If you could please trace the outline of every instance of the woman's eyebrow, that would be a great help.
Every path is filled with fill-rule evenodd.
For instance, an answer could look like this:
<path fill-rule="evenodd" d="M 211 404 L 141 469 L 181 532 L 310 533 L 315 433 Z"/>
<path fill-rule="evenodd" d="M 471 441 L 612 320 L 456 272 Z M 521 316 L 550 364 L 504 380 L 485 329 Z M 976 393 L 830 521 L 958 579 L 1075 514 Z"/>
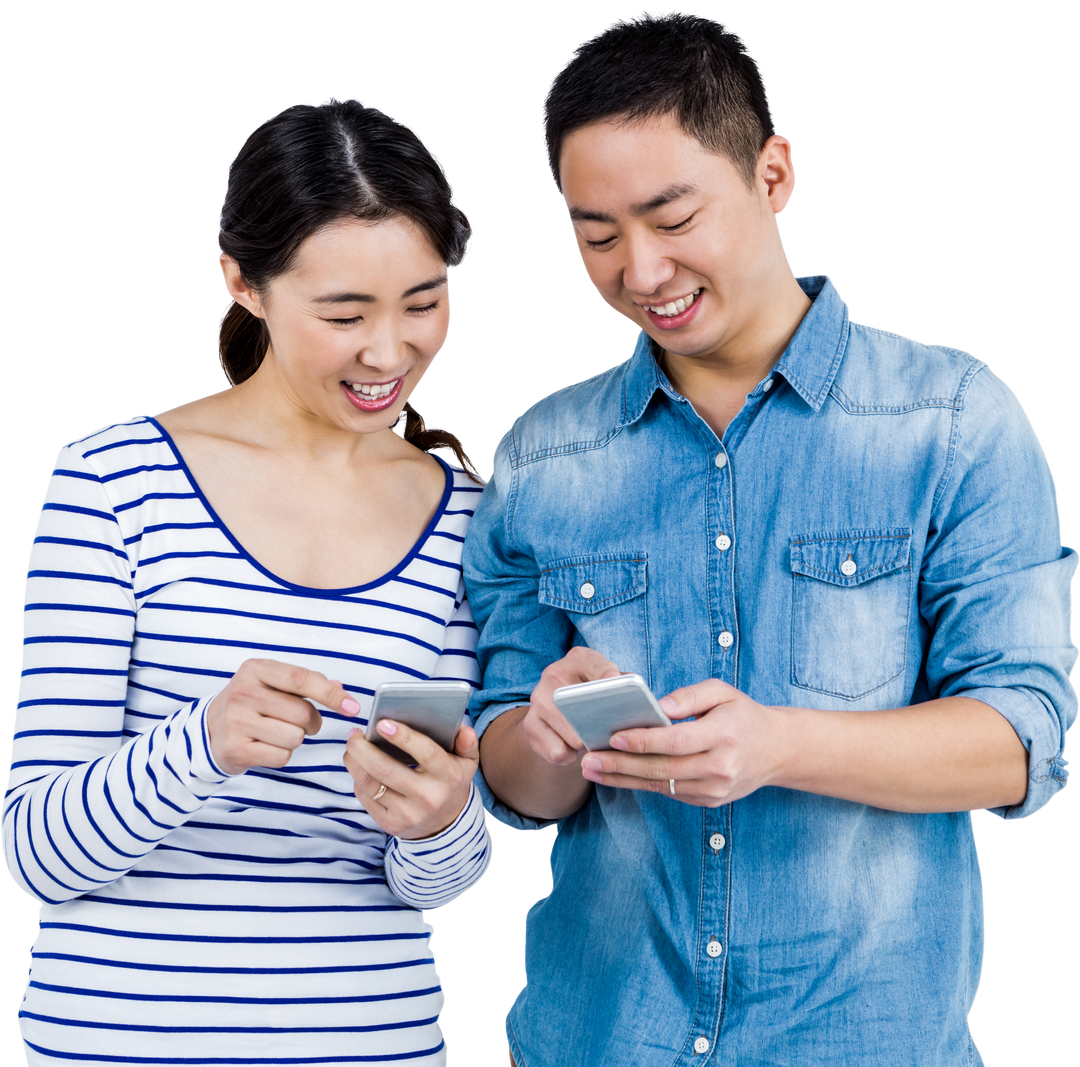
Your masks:
<path fill-rule="evenodd" d="M 374 303 L 377 299 L 374 295 L 349 292 L 340 292 L 314 298 L 313 303 L 320 304 L 334 304 L 355 302 L 368 303 Z M 411 287 L 402 294 L 402 300 L 418 293 L 438 288 L 447 282 L 447 275 L 444 273 Z"/>

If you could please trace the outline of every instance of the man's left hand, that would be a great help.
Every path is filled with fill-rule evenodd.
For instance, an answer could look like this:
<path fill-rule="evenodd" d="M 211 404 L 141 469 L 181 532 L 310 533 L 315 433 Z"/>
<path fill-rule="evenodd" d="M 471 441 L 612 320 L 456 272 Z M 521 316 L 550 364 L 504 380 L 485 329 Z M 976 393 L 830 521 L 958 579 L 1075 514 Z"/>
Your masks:
<path fill-rule="evenodd" d="M 584 777 L 598 784 L 670 794 L 674 782 L 674 798 L 696 806 L 715 807 L 731 802 L 779 779 L 788 735 L 786 709 L 761 705 L 723 681 L 712 679 L 677 690 L 660 700 L 661 707 L 674 721 L 694 716 L 696 721 L 666 727 L 625 730 L 612 736 L 612 750 L 587 753 L 581 764 Z"/>

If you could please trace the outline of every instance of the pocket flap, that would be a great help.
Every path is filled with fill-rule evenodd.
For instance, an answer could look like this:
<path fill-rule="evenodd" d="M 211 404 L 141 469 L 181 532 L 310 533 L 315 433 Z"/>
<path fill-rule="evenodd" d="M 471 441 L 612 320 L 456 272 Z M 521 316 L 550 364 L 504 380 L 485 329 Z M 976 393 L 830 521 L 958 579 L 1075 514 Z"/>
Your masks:
<path fill-rule="evenodd" d="M 792 572 L 841 586 L 855 586 L 883 575 L 911 567 L 911 529 L 887 529 L 875 531 L 839 531 L 794 538 L 790 541 L 790 556 Z"/>
<path fill-rule="evenodd" d="M 646 591 L 647 554 L 630 552 L 621 554 L 602 554 L 572 557 L 553 561 L 545 565 L 540 576 L 539 602 L 580 614 L 591 614 L 638 597 Z"/>

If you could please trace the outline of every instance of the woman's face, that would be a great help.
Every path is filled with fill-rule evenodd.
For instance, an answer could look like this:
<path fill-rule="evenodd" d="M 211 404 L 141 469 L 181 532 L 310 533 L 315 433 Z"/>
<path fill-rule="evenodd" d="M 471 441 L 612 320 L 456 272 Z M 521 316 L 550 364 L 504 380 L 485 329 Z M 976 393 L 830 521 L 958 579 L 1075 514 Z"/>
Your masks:
<path fill-rule="evenodd" d="M 384 430 L 395 422 L 409 396 L 445 340 L 449 316 L 446 266 L 422 229 L 410 220 L 394 217 L 376 224 L 346 218 L 325 227 L 304 240 L 289 271 L 274 278 L 262 295 L 249 293 L 254 312 L 265 318 L 272 342 L 257 376 L 273 379 L 296 409 L 336 427 L 362 433 Z"/>

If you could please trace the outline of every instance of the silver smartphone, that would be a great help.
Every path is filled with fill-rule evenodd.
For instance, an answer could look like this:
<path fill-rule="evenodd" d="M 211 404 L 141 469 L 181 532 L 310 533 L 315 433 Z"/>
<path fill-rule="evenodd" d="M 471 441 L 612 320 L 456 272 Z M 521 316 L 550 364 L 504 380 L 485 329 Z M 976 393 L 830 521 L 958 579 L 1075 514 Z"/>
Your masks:
<path fill-rule="evenodd" d="M 621 730 L 636 728 L 671 725 L 671 721 L 663 711 L 641 677 L 635 674 L 626 674 L 619 677 L 561 687 L 553 692 L 553 701 L 589 750 L 610 749 L 610 736 Z"/>
<path fill-rule="evenodd" d="M 416 762 L 413 757 L 385 739 L 374 729 L 379 719 L 390 719 L 404 724 L 428 736 L 447 751 L 453 751 L 455 736 L 463 720 L 473 688 L 465 681 L 434 679 L 407 683 L 383 683 L 377 687 L 365 737 L 371 743 L 401 762 L 412 765 Z"/>

